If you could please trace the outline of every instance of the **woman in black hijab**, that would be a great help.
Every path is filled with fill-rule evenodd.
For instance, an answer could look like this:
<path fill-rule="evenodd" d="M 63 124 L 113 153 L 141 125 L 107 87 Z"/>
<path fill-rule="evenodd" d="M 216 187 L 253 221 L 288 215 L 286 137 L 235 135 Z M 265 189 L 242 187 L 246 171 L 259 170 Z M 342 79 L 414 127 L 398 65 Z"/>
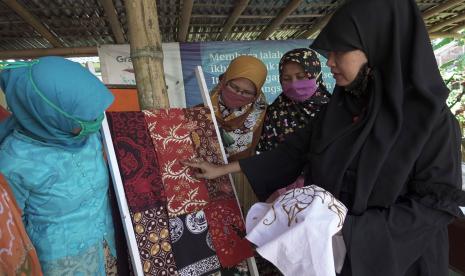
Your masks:
<path fill-rule="evenodd" d="M 320 61 L 316 52 L 307 48 L 298 48 L 289 51 L 283 55 L 279 63 L 279 73 L 280 81 L 283 91 L 267 109 L 261 136 L 255 151 L 264 152 L 275 148 L 284 140 L 286 136 L 298 129 L 304 128 L 329 101 L 330 94 L 325 87 L 323 80 Z"/>
<path fill-rule="evenodd" d="M 351 0 L 341 7 L 316 39 L 311 47 L 328 54 L 328 63 L 336 79 L 336 87 L 331 101 L 311 125 L 291 136 L 275 150 L 225 166 L 216 167 L 206 163 L 190 164 L 203 170 L 198 176 L 209 178 L 236 170 L 244 171 L 258 197 L 262 199 L 275 190 L 293 181 L 304 167 L 306 185 L 315 184 L 331 192 L 348 207 L 349 211 L 342 232 L 348 250 L 341 275 L 359 276 L 448 275 L 448 245 L 447 226 L 454 217 L 464 216 L 458 207 L 465 205 L 465 197 L 461 189 L 460 156 L 460 133 L 457 122 L 445 103 L 449 92 L 441 79 L 423 20 L 414 0 Z"/>

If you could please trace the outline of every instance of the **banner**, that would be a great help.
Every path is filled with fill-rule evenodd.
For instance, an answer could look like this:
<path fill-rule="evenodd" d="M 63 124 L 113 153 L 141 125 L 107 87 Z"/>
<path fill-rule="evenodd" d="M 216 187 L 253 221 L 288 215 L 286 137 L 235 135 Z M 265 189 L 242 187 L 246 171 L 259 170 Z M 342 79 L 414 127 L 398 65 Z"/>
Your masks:
<path fill-rule="evenodd" d="M 101 65 L 102 79 L 105 84 L 116 85 L 134 85 L 136 84 L 134 71 L 132 61 L 130 57 L 130 46 L 126 44 L 124 45 L 103 45 L 99 46 L 98 51 Z M 186 107 L 185 91 L 181 67 L 181 60 L 179 47 L 179 43 L 165 43 L 162 45 L 163 55 L 163 64 L 165 77 L 170 105 L 172 107 Z"/>
<path fill-rule="evenodd" d="M 282 90 L 279 81 L 279 62 L 283 54 L 290 50 L 297 48 L 308 48 L 312 41 L 310 40 L 283 40 L 277 41 L 267 40 L 265 41 L 236 41 L 214 42 L 184 43 L 180 44 L 182 67 L 187 106 L 193 106 L 202 102 L 194 71 L 195 66 L 201 65 L 205 75 L 205 77 L 209 90 L 213 89 L 218 83 L 218 78 L 226 69 L 231 61 L 235 58 L 241 55 L 251 55 L 261 60 L 266 66 L 268 70 L 268 75 L 263 90 L 268 102 L 272 103 Z M 327 59 L 319 55 L 322 64 L 323 78 L 328 89 L 331 93 L 335 82 L 331 75 L 330 70 L 325 64 Z"/>
<path fill-rule="evenodd" d="M 241 55 L 251 55 L 258 58 L 264 62 L 268 70 L 268 75 L 263 90 L 269 104 L 281 93 L 281 87 L 279 81 L 279 61 L 283 54 L 290 50 L 297 48 L 308 48 L 312 40 L 283 40 L 277 41 L 267 40 L 265 41 L 235 41 L 213 42 L 183 43 L 166 43 L 162 44 L 163 54 L 163 64 L 171 107 L 190 107 L 202 103 L 202 99 L 195 75 L 194 68 L 201 64 L 209 91 L 217 85 L 219 75 L 223 73 L 233 59 Z M 131 61 L 129 45 L 101 45 L 99 49 L 103 81 L 107 84 L 135 84 L 135 79 Z M 329 68 L 325 65 L 326 59 L 320 56 L 325 84 L 330 92 L 333 90 L 335 82 L 331 75 Z"/>

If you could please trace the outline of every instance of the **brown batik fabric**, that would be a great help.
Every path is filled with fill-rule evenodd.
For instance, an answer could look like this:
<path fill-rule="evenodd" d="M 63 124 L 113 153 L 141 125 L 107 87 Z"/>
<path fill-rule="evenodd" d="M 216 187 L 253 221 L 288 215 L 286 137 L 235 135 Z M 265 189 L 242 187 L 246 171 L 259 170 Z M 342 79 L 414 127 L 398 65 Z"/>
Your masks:
<path fill-rule="evenodd" d="M 186 120 L 194 125 L 191 137 L 198 159 L 206 161 L 215 164 L 224 164 L 219 142 L 217 138 L 215 129 L 211 118 L 211 114 L 208 108 L 202 107 L 197 108 L 185 109 L 184 112 Z M 209 196 L 211 201 L 231 199 L 234 198 L 234 192 L 228 176 L 224 176 L 211 180 L 206 180 L 206 184 Z"/>
<path fill-rule="evenodd" d="M 103 246 L 104 250 L 105 266 L 105 271 L 107 276 L 118 276 L 117 264 L 117 260 L 115 256 L 113 256 L 107 242 L 105 240 Z"/>
<path fill-rule="evenodd" d="M 137 244 L 143 268 L 144 275 L 154 275 L 158 276 L 163 275 L 177 275 L 177 269 L 172 249 L 170 237 L 169 222 L 166 207 L 162 207 L 156 208 L 134 213 L 131 212 L 131 216 L 136 237 Z"/>

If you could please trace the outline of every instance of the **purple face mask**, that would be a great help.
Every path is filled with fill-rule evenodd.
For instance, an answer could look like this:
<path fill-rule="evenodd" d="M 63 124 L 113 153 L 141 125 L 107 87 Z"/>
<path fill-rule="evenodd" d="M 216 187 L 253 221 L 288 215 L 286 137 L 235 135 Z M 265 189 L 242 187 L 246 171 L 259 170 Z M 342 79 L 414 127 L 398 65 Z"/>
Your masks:
<path fill-rule="evenodd" d="M 302 102 L 308 99 L 315 94 L 316 90 L 317 92 L 318 84 L 316 83 L 316 79 L 307 79 L 303 80 L 298 80 L 293 82 L 287 83 L 282 84 L 283 92 L 286 96 L 292 100 L 299 102 Z"/>

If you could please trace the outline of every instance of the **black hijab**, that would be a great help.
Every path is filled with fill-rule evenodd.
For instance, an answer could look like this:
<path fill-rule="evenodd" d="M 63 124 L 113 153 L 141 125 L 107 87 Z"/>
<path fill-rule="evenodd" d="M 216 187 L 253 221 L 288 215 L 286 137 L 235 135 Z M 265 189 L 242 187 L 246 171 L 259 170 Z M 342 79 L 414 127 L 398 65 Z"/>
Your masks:
<path fill-rule="evenodd" d="M 401 194 L 415 193 L 432 205 L 442 205 L 439 194 L 452 200 L 463 201 L 458 188 L 461 187 L 461 181 L 457 122 L 448 109 L 445 103 L 449 92 L 440 75 L 438 68 L 423 20 L 414 0 L 352 0 L 343 5 L 335 14 L 313 43 L 312 48 L 323 52 L 361 50 L 366 54 L 371 72 L 366 94 L 367 98 L 364 114 L 357 123 L 353 123 L 354 112 L 347 107 L 358 101 L 357 97 L 337 86 L 325 113 L 319 119 L 312 134 L 311 148 L 308 157 L 310 165 L 312 181 L 339 196 L 348 171 L 354 170 L 354 186 L 352 206 L 348 206 L 353 214 L 361 214 L 369 207 L 387 207 L 394 203 Z M 453 172 L 447 175 L 433 177 L 441 179 L 441 183 L 431 183 L 428 176 L 421 182 L 409 181 L 419 158 L 425 156 L 434 156 L 433 163 L 450 165 Z M 457 204 L 442 207 L 447 211 L 456 215 L 461 214 Z M 442 132 L 442 142 L 430 142 L 432 133 Z M 441 154 L 446 148 L 450 149 L 448 154 Z M 434 174 L 434 165 L 429 173 Z"/>

